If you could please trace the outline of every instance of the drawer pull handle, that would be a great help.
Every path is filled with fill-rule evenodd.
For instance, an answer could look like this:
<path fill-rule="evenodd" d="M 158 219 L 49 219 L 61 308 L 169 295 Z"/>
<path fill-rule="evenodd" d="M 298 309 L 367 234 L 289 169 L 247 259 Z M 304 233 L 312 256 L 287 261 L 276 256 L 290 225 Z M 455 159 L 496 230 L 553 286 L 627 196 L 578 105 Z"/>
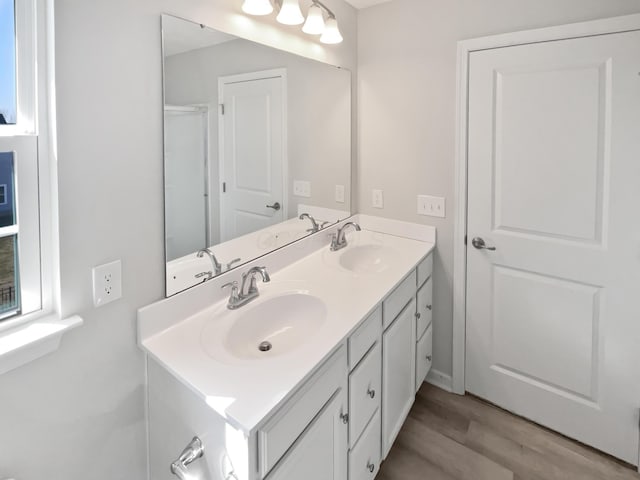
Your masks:
<path fill-rule="evenodd" d="M 430 311 L 432 310 L 432 305 L 430 304 L 425 306 L 427 307 L 426 308 Z"/>
<path fill-rule="evenodd" d="M 416 312 L 415 317 L 416 319 L 420 319 L 421 318 L 421 314 L 420 312 Z"/>
<path fill-rule="evenodd" d="M 374 398 L 376 393 L 374 389 L 370 389 L 370 387 L 367 391 L 367 393 L 370 397 L 372 399 Z"/>
<path fill-rule="evenodd" d="M 426 358 L 427 361 L 431 362 L 432 360 L 432 355 L 427 355 Z"/>
<path fill-rule="evenodd" d="M 344 424 L 348 424 L 349 420 L 349 414 L 342 414 L 341 412 L 340 417 L 340 418 Z"/>
<path fill-rule="evenodd" d="M 375 469 L 375 465 L 373 463 L 369 462 L 367 464 L 367 468 L 369 472 L 373 473 Z"/>

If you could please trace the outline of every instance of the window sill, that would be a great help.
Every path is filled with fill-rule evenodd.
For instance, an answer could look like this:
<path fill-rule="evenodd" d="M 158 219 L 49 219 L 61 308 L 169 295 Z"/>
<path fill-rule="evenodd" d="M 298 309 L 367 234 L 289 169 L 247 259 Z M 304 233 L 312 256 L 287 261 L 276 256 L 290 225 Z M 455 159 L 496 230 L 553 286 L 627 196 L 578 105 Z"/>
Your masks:
<path fill-rule="evenodd" d="M 62 337 L 66 332 L 83 324 L 82 318 L 78 316 L 72 316 L 62 320 L 56 314 L 46 316 L 0 332 L 0 375 L 39 358 L 58 349 Z"/>

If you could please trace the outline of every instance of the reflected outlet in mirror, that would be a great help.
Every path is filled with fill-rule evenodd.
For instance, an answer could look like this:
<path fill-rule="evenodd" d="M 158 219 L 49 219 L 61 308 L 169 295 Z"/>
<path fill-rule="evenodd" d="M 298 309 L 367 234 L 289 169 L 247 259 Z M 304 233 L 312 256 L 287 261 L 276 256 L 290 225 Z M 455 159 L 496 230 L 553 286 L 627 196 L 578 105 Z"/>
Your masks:
<path fill-rule="evenodd" d="M 314 232 L 308 218 L 299 219 L 302 213 L 309 213 L 319 225 L 328 226 L 351 215 L 351 75 L 348 71 L 217 31 L 205 26 L 163 14 L 165 211 L 166 291 L 169 296 L 243 264 Z"/>

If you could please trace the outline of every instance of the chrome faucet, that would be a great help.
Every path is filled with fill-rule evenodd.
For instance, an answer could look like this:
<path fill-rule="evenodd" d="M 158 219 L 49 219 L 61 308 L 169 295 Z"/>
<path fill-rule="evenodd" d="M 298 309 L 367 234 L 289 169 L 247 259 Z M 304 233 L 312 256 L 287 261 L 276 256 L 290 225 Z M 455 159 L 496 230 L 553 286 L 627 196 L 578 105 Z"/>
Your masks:
<path fill-rule="evenodd" d="M 357 223 L 353 222 L 348 222 L 338 229 L 336 234 L 333 236 L 330 248 L 331 251 L 336 251 L 341 249 L 347 246 L 347 243 L 345 235 L 345 231 L 347 227 L 352 226 L 354 227 L 356 231 L 361 231 L 361 227 Z"/>
<path fill-rule="evenodd" d="M 316 221 L 310 214 L 306 213 L 302 213 L 299 217 L 300 220 L 304 220 L 305 218 L 310 220 L 312 224 L 312 228 L 306 230 L 309 232 L 314 233 L 319 231 L 321 227 L 320 227 Z"/>
<path fill-rule="evenodd" d="M 250 269 L 242 275 L 241 287 L 239 287 L 236 281 L 230 282 L 222 286 L 221 288 L 231 287 L 231 291 L 228 303 L 226 308 L 233 310 L 238 308 L 248 303 L 259 296 L 257 285 L 256 275 L 260 274 L 263 282 L 270 282 L 270 277 L 265 267 L 257 267 L 257 266 Z"/>
<path fill-rule="evenodd" d="M 197 255 L 198 258 L 202 258 L 206 254 L 208 255 L 211 261 L 213 269 L 210 273 L 209 278 L 211 278 L 222 273 L 222 265 L 218 261 L 214 254 L 209 248 L 198 250 Z"/>

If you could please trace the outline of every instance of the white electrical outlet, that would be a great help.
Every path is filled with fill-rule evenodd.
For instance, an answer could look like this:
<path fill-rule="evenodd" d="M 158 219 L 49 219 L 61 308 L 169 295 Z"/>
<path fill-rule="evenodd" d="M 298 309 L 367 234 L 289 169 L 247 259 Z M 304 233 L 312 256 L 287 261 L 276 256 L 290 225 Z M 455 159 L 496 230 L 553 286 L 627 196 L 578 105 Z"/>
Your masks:
<path fill-rule="evenodd" d="M 101 306 L 118 299 L 122 297 L 121 272 L 121 262 L 119 260 L 92 268 L 93 282 L 93 294 L 94 306 Z"/>
<path fill-rule="evenodd" d="M 336 185 L 335 188 L 335 201 L 338 203 L 344 203 L 345 201 L 345 186 L 343 185 Z"/>
<path fill-rule="evenodd" d="M 295 196 L 304 197 L 308 198 L 311 197 L 311 183 L 308 181 L 293 180 L 293 193 Z"/>
<path fill-rule="evenodd" d="M 445 198 L 425 195 L 418 195 L 417 200 L 417 214 L 445 218 Z"/>
<path fill-rule="evenodd" d="M 372 207 L 381 209 L 384 208 L 384 205 L 383 190 L 378 189 L 374 189 L 373 191 L 372 189 Z"/>

